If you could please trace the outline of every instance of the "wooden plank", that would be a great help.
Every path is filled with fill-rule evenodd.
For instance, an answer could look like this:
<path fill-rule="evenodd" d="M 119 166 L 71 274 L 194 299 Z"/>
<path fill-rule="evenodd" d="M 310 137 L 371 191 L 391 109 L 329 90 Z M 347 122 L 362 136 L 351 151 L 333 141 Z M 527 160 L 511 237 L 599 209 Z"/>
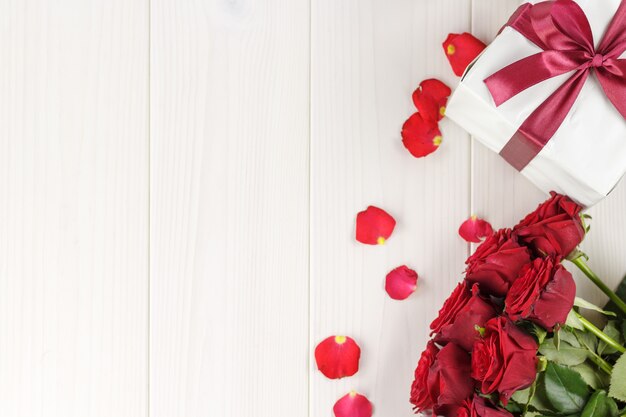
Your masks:
<path fill-rule="evenodd" d="M 468 31 L 470 23 L 470 1 L 458 0 L 387 1 L 377 0 L 358 0 L 344 1 L 320 0 L 312 3 L 312 248 L 311 269 L 312 291 L 312 347 L 328 335 L 346 334 L 355 338 L 362 348 L 361 368 L 356 376 L 338 381 L 329 381 L 311 365 L 312 392 L 310 416 L 330 415 L 333 404 L 341 396 L 353 389 L 366 394 L 374 404 L 376 416 L 413 416 L 408 399 L 415 366 L 428 337 L 428 325 L 461 275 L 469 247 L 457 235 L 458 226 L 469 214 L 469 137 L 450 122 L 443 121 L 444 143 L 436 153 L 424 159 L 416 160 L 403 148 L 399 133 L 403 122 L 414 110 L 410 95 L 420 81 L 429 77 L 442 78 L 452 86 L 455 80 L 440 46 L 448 33 Z M 370 204 L 380 206 L 395 216 L 398 224 L 393 236 L 384 247 L 367 247 L 354 242 L 354 215 Z M 417 293 L 405 301 L 392 301 L 383 290 L 385 273 L 404 262 L 416 269 L 421 276 Z"/>
<path fill-rule="evenodd" d="M 308 351 L 309 143 L 309 0 L 214 1 L 152 0 L 151 36 L 152 172 L 151 203 L 151 417 L 214 416 L 222 417 L 307 415 L 308 377 L 306 362 Z"/>
<path fill-rule="evenodd" d="M 510 227 L 516 223 L 528 212 L 534 209 L 546 196 L 496 154 L 490 151 L 475 140 L 473 146 L 473 211 L 488 218 L 495 227 Z M 610 286 L 616 286 L 626 272 L 626 226 L 626 221 L 620 216 L 626 206 L 626 184 L 622 183 L 603 201 L 588 211 L 593 216 L 591 232 L 583 243 L 582 248 L 591 257 L 590 264 Z M 490 41 L 511 14 L 523 1 L 519 0 L 474 0 L 472 13 L 473 33 L 485 41 Z M 569 269 L 576 273 L 579 295 L 598 304 L 603 304 L 606 299 L 584 276 L 576 271 L 574 266 L 566 263 Z"/>
<path fill-rule="evenodd" d="M 0 249 L 0 415 L 16 417 L 70 416 L 147 416 L 148 327 L 148 77 L 148 2 L 119 0 L 59 0 L 55 2 L 30 0 L 26 1 L 5 1 L 0 4 L 0 99 Z"/>
<path fill-rule="evenodd" d="M 526 213 L 535 208 L 538 203 L 544 200 L 546 196 L 498 155 L 488 149 L 475 139 L 472 139 L 472 169 L 473 173 L 472 190 L 472 212 L 488 219 L 494 227 L 511 227 Z M 519 0 L 474 0 L 472 8 L 472 33 L 486 43 L 492 42 L 499 30 L 507 21 L 509 17 L 523 1 Z"/>

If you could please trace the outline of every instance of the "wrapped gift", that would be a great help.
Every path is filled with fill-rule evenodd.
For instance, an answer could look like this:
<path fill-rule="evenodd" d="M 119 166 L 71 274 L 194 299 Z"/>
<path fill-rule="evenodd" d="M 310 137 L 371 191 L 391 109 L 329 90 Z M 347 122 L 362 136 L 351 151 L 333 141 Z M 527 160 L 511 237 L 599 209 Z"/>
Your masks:
<path fill-rule="evenodd" d="M 558 0 L 523 4 L 516 12 L 493 42 L 466 71 L 447 108 L 446 115 L 464 128 L 490 149 L 497 152 L 541 189 L 566 194 L 585 206 L 591 206 L 607 195 L 615 186 L 626 171 L 626 53 L 626 0 Z"/>

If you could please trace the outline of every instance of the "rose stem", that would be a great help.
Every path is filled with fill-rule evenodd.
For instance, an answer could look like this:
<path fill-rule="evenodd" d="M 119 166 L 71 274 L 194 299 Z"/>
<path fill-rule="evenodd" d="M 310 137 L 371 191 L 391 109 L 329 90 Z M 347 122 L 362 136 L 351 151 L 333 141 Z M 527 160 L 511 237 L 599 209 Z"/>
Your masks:
<path fill-rule="evenodd" d="M 607 335 L 594 325 L 581 315 L 577 312 L 576 315 L 581 322 L 585 328 L 602 340 L 608 345 L 612 347 L 618 351 L 622 353 L 626 352 L 626 348 L 625 348 L 616 341 Z"/>
<path fill-rule="evenodd" d="M 595 363 L 599 368 L 609 375 L 612 375 L 613 367 L 598 355 L 591 352 L 592 353 L 590 356 L 591 361 Z"/>
<path fill-rule="evenodd" d="M 605 284 L 589 267 L 585 262 L 582 256 L 577 258 L 572 261 L 600 290 L 605 293 L 614 304 L 626 315 L 626 303 Z"/>

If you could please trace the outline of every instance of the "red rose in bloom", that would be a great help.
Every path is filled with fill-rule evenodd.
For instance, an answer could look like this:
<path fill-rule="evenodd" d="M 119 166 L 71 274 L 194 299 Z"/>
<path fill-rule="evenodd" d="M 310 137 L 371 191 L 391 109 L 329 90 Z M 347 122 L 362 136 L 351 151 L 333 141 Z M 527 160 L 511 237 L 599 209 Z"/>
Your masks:
<path fill-rule="evenodd" d="M 433 341 L 429 341 L 426 348 L 422 353 L 418 362 L 417 368 L 415 370 L 415 378 L 411 388 L 411 392 L 410 403 L 414 406 L 413 409 L 417 412 L 432 408 L 434 406 L 434 402 L 428 390 L 428 376 L 432 365 L 439 351 L 439 350 Z"/>
<path fill-rule="evenodd" d="M 442 135 L 439 129 L 437 121 L 425 117 L 420 113 L 414 113 L 403 125 L 401 133 L 403 145 L 414 157 L 418 158 L 426 156 L 438 149 L 442 141 Z"/>
<path fill-rule="evenodd" d="M 469 33 L 464 33 L 462 34 L 449 34 L 443 45 L 444 51 L 456 76 L 462 76 L 468 66 L 486 47 L 486 45 Z"/>
<path fill-rule="evenodd" d="M 549 258 L 537 258 L 521 270 L 519 278 L 512 285 L 507 295 L 505 303 L 507 315 L 513 320 L 527 319 L 551 331 L 556 324 L 564 324 L 573 305 L 576 292 L 576 286 L 572 276 L 559 262 Z"/>
<path fill-rule="evenodd" d="M 557 256 L 566 257 L 573 252 L 585 236 L 585 232 L 580 215 L 582 208 L 566 196 L 560 195 L 553 192 L 550 199 L 539 205 L 537 209 L 528 215 L 513 230 L 518 235 L 520 241 L 530 246 L 539 256 Z"/>
<path fill-rule="evenodd" d="M 486 325 L 483 338 L 475 343 L 472 355 L 472 377 L 480 383 L 480 388 L 483 394 L 490 394 L 497 391 L 503 404 L 507 404 L 509 399 L 514 392 L 529 387 L 534 381 L 536 377 L 537 353 L 538 347 L 537 343 L 533 337 L 519 328 L 509 319 L 505 317 L 498 317 L 489 321 Z"/>
<path fill-rule="evenodd" d="M 486 322 L 497 315 L 495 308 L 478 294 L 478 287 L 476 284 L 471 290 L 467 282 L 462 282 L 456 287 L 439 312 L 439 316 L 431 323 L 430 327 L 433 333 L 436 333 L 435 341 L 440 344 L 444 344 L 449 342 L 453 342 L 469 352 L 471 351 L 474 343 L 480 335 L 476 327 L 484 327 Z"/>
<path fill-rule="evenodd" d="M 356 240 L 364 244 L 377 245 L 383 245 L 391 235 L 395 227 L 396 223 L 395 219 L 385 211 L 375 206 L 369 206 L 366 210 L 358 213 L 356 221 Z"/>
<path fill-rule="evenodd" d="M 420 114 L 425 118 L 436 121 L 441 120 L 444 116 L 448 98 L 451 94 L 451 89 L 445 84 L 439 80 L 435 79 L 428 79 L 423 81 L 415 91 L 412 96 L 413 101 Z"/>
<path fill-rule="evenodd" d="M 472 283 L 479 283 L 481 292 L 503 297 L 507 292 L 511 284 L 517 277 L 522 267 L 530 261 L 530 254 L 527 248 L 519 244 L 509 229 L 501 229 L 489 237 L 480 245 L 472 256 L 467 260 L 466 279 Z"/>
<path fill-rule="evenodd" d="M 437 416 L 444 417 L 513 417 L 513 415 L 506 410 L 493 405 L 485 399 L 477 395 L 476 395 L 471 399 L 466 400 L 459 406 L 437 408 Z"/>
<path fill-rule="evenodd" d="M 460 347 L 453 343 L 447 343 L 439 352 L 433 364 L 431 365 L 427 381 L 429 394 L 437 406 L 435 408 L 451 405 L 455 405 L 460 404 L 472 394 L 474 390 L 474 382 L 471 377 L 471 362 L 470 355 Z"/>

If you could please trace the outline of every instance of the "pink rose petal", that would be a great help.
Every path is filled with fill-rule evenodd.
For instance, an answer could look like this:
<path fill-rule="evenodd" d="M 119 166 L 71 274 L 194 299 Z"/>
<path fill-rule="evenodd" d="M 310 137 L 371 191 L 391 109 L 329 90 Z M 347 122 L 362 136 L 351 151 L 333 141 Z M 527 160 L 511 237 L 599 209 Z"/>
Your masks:
<path fill-rule="evenodd" d="M 403 300 L 407 298 L 415 291 L 417 284 L 418 274 L 413 270 L 404 265 L 396 268 L 389 272 L 386 277 L 385 290 L 392 299 L 397 300 Z"/>
<path fill-rule="evenodd" d="M 337 417 L 372 417 L 372 405 L 368 399 L 364 396 L 353 391 L 338 400 L 335 404 L 333 408 L 334 415 Z"/>
<path fill-rule="evenodd" d="M 458 232 L 461 237 L 468 242 L 478 243 L 487 237 L 493 234 L 493 230 L 491 225 L 486 221 L 473 215 L 471 217 L 462 223 L 460 227 Z"/>

